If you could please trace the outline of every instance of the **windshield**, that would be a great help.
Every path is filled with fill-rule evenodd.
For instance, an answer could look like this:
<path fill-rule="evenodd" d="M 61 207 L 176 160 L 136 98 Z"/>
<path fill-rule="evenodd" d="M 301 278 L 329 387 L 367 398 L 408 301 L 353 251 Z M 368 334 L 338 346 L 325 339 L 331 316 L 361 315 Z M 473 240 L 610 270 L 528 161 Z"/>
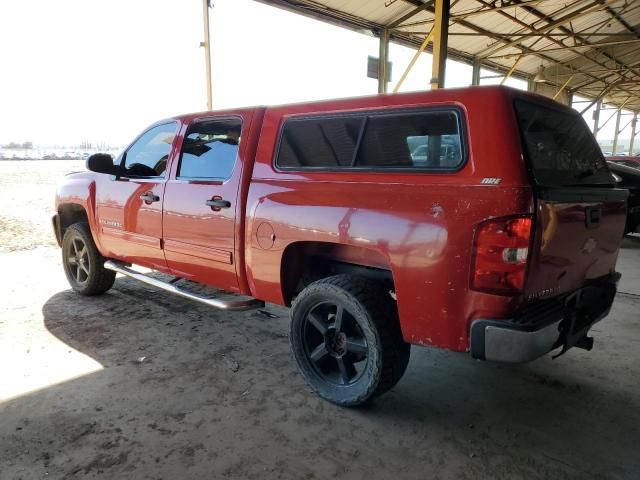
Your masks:
<path fill-rule="evenodd" d="M 568 112 L 525 101 L 516 100 L 515 107 L 521 131 L 525 153 L 536 183 L 545 186 L 602 185 L 613 185 L 613 180 L 599 147 L 581 116 L 577 113 Z"/>

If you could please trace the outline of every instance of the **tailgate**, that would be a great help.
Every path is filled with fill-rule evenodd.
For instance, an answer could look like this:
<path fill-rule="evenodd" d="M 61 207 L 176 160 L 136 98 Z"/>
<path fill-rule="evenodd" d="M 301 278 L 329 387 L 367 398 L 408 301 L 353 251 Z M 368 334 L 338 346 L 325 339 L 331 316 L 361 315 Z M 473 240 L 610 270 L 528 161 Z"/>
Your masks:
<path fill-rule="evenodd" d="M 546 297 L 576 290 L 592 280 L 614 272 L 619 248 L 624 232 L 628 190 L 615 188 L 614 179 L 593 136 L 581 116 L 575 111 L 560 105 L 555 106 L 530 101 L 516 100 L 515 107 L 520 127 L 525 159 L 535 185 L 537 206 L 535 234 L 525 289 L 528 298 Z"/>
<path fill-rule="evenodd" d="M 536 226 L 535 245 L 530 262 L 525 291 L 526 296 L 530 298 L 551 296 L 572 291 L 584 286 L 587 281 L 601 277 L 614 272 L 619 248 L 623 236 L 626 217 L 626 190 L 590 188 L 591 189 L 567 189 L 561 190 L 539 189 Z"/>

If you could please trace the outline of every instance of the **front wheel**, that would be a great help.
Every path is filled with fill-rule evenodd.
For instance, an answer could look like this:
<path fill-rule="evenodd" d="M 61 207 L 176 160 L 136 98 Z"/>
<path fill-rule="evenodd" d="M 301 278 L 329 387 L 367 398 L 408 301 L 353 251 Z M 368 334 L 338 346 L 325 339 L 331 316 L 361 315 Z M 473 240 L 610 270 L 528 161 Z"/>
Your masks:
<path fill-rule="evenodd" d="M 105 259 L 99 252 L 93 240 L 89 227 L 86 223 L 75 223 L 67 228 L 64 235 L 62 245 L 62 257 L 65 274 L 73 290 L 82 295 L 89 296 L 102 294 L 111 288 L 115 281 L 116 273 L 104 268 Z"/>
<path fill-rule="evenodd" d="M 348 275 L 338 275 L 314 282 L 302 291 L 293 304 L 291 311 L 290 341 L 295 359 L 301 372 L 310 386 L 323 398 L 338 405 L 349 406 L 360 405 L 392 388 L 400 380 L 406 369 L 410 354 L 410 345 L 402 339 L 395 303 L 378 283 L 364 278 Z"/>

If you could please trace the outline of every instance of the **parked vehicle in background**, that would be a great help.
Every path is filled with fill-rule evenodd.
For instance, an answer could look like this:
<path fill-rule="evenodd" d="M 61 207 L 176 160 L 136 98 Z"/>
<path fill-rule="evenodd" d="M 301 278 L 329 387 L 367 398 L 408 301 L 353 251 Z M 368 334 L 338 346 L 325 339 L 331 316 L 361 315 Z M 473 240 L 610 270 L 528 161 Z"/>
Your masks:
<path fill-rule="evenodd" d="M 640 169 L 640 156 L 606 156 L 607 161 L 616 163 L 617 164 L 621 164 L 631 168 Z"/>
<path fill-rule="evenodd" d="M 229 310 L 256 308 L 270 302 L 291 307 L 290 342 L 299 369 L 309 384 L 323 398 L 341 405 L 359 405 L 395 386 L 408 365 L 411 344 L 468 352 L 477 359 L 508 362 L 529 362 L 556 348 L 591 348 L 590 328 L 609 313 L 619 278 L 615 266 L 624 229 L 628 191 L 617 187 L 599 148 L 583 119 L 574 111 L 542 97 L 501 87 L 483 87 L 199 113 L 166 119 L 149 127 L 114 161 L 110 155 L 95 155 L 87 160 L 88 172 L 70 174 L 58 188 L 53 227 L 62 252 L 64 270 L 73 289 L 83 295 L 100 295 L 113 285 L 116 272 L 203 303 Z M 204 297 L 178 284 L 183 278 L 245 296 L 228 300 Z M 169 283 L 137 272 L 132 263 L 177 277 Z"/>
<path fill-rule="evenodd" d="M 627 219 L 625 229 L 625 234 L 630 233 L 640 233 L 640 169 L 631 167 L 621 162 L 608 161 L 609 167 L 613 174 L 619 187 L 628 189 L 630 193 L 627 204 Z"/>

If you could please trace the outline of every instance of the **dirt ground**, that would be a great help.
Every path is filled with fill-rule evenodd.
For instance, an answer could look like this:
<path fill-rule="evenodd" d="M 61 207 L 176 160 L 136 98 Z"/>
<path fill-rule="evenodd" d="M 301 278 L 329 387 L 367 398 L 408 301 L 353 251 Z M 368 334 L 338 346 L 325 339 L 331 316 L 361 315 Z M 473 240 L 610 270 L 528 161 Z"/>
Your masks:
<path fill-rule="evenodd" d="M 0 479 L 113 479 L 451 479 L 640 479 L 640 238 L 627 238 L 618 266 L 625 276 L 611 315 L 594 329 L 595 347 L 592 352 L 574 349 L 556 361 L 546 357 L 528 365 L 509 366 L 473 361 L 468 355 L 415 347 L 407 374 L 392 391 L 364 409 L 346 409 L 333 406 L 312 394 L 296 371 L 287 346 L 287 310 L 268 305 L 274 318 L 255 312 L 225 314 L 120 277 L 110 292 L 98 298 L 82 298 L 69 291 L 49 226 L 55 184 L 62 174 L 82 167 L 73 161 L 0 161 Z"/>

